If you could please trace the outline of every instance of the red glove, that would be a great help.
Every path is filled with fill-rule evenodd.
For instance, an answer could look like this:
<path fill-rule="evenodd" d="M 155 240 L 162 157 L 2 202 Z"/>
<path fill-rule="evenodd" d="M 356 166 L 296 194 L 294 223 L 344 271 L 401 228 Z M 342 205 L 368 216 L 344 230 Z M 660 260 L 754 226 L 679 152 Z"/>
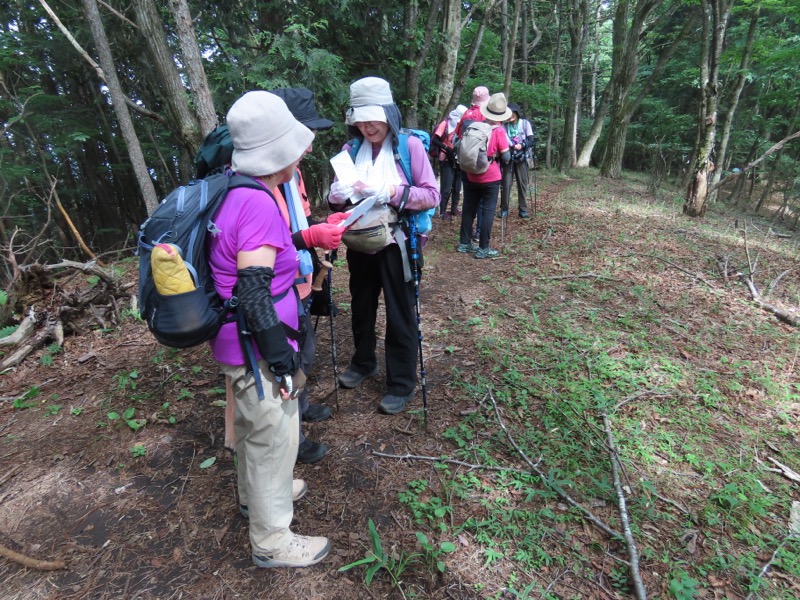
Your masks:
<path fill-rule="evenodd" d="M 338 248 L 344 231 L 342 227 L 325 222 L 316 224 L 301 232 L 304 242 L 308 248 L 320 248 L 326 250 L 334 250 Z"/>
<path fill-rule="evenodd" d="M 326 220 L 330 224 L 334 225 L 338 225 L 345 220 L 349 215 L 345 212 L 335 212 L 330 214 Z"/>

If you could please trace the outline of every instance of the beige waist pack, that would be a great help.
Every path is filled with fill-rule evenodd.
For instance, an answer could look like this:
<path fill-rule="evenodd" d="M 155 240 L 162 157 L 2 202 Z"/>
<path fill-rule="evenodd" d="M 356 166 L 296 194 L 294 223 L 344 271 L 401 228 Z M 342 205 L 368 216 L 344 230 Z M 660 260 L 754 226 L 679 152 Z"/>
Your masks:
<path fill-rule="evenodd" d="M 399 223 L 398 213 L 390 206 L 383 204 L 371 207 L 368 211 L 349 227 L 342 237 L 342 241 L 348 248 L 359 252 L 374 253 L 382 249 L 392 242 L 395 230 Z"/>

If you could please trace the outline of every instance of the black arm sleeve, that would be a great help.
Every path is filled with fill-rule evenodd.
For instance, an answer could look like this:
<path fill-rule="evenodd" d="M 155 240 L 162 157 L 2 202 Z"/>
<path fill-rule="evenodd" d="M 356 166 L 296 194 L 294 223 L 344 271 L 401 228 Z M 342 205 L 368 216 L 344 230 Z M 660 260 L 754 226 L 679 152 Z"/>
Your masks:
<path fill-rule="evenodd" d="M 504 152 L 500 154 L 500 159 L 502 163 L 503 164 L 507 164 L 510 162 L 511 158 L 511 152 L 507 150 L 507 151 Z"/>
<path fill-rule="evenodd" d="M 302 232 L 298 231 L 291 235 L 293 245 L 294 245 L 295 249 L 300 250 L 309 250 L 302 236 Z"/>
<path fill-rule="evenodd" d="M 238 271 L 237 293 L 239 300 L 239 310 L 243 310 L 249 332 L 253 337 L 262 356 L 276 376 L 281 377 L 287 374 L 294 375 L 299 365 L 297 354 L 287 341 L 286 333 L 275 309 L 271 293 L 271 282 L 275 275 L 272 268 L 253 266 Z"/>

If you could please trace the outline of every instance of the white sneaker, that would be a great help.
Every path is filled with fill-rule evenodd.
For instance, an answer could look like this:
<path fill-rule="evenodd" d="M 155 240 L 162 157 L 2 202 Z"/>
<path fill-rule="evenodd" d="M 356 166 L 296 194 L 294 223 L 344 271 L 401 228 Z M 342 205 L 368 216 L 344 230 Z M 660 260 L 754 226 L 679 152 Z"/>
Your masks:
<path fill-rule="evenodd" d="M 294 479 L 292 483 L 292 498 L 293 502 L 296 502 L 303 497 L 304 497 L 308 490 L 308 487 L 305 481 L 301 479 Z M 239 507 L 242 516 L 249 519 L 249 510 L 247 505 L 240 504 Z"/>
<path fill-rule="evenodd" d="M 314 565 L 321 561 L 329 554 L 331 546 L 330 541 L 325 537 L 318 537 L 294 535 L 292 539 L 284 549 L 273 553 L 256 554 L 252 555 L 253 562 L 257 567 L 264 568 L 287 567 L 304 567 Z"/>
<path fill-rule="evenodd" d="M 292 498 L 293 502 L 296 502 L 304 496 L 308 492 L 308 487 L 304 479 L 294 479 L 292 483 Z"/>

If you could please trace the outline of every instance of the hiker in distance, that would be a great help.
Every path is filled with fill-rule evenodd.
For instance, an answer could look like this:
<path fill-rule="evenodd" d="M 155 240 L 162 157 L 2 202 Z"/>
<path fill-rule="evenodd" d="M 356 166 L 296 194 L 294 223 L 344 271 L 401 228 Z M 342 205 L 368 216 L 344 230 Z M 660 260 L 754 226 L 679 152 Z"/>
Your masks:
<path fill-rule="evenodd" d="M 458 252 L 471 253 L 478 259 L 495 257 L 500 253 L 489 246 L 501 181 L 500 161 L 505 165 L 510 159 L 509 143 L 505 131 L 499 125 L 511 116 L 504 93 L 496 93 L 490 97 L 488 103 L 480 108 L 485 124 L 490 126 L 485 134 L 489 140 L 485 142 L 486 156 L 481 158 L 488 161 L 488 168 L 482 172 L 466 172 L 467 179 L 464 189 L 464 199 Z M 479 246 L 475 247 L 471 241 L 473 223 L 479 211 Z M 467 148 L 466 137 L 462 140 L 459 156 L 463 171 L 468 169 L 465 161 L 462 157 L 462 151 Z M 469 136 L 473 130 L 472 124 L 465 132 L 465 136 Z"/>
<path fill-rule="evenodd" d="M 431 138 L 431 154 L 439 161 L 440 169 L 440 214 L 443 220 L 450 221 L 453 217 L 462 215 L 458 208 L 462 185 L 461 176 L 455 154 L 454 143 L 456 126 L 467 109 L 464 105 L 459 105 L 449 113 L 448 117 L 438 124 Z M 450 200 L 450 211 L 446 210 Z"/>
<path fill-rule="evenodd" d="M 519 211 L 519 217 L 525 219 L 529 218 L 527 203 L 527 198 L 529 182 L 529 169 L 531 165 L 531 149 L 534 145 L 535 135 L 531 122 L 520 117 L 521 110 L 519 105 L 515 103 L 509 103 L 508 108 L 512 113 L 511 117 L 503 125 L 509 140 L 511 159 L 509 163 L 503 164 L 502 170 L 501 208 L 500 218 L 508 217 L 512 184 L 512 178 L 516 180 Z"/>
<path fill-rule="evenodd" d="M 375 204 L 343 238 L 350 275 L 349 286 L 351 295 L 352 327 L 355 350 L 348 368 L 338 379 L 343 388 L 355 388 L 366 378 L 378 375 L 375 328 L 380 294 L 383 290 L 386 315 L 385 355 L 387 393 L 379 403 L 378 409 L 386 414 L 400 413 L 414 396 L 417 381 L 418 342 L 415 309 L 414 281 L 408 278 L 409 234 L 400 226 L 398 212 L 404 209 L 416 211 L 435 208 L 441 201 L 436 179 L 423 143 L 414 136 L 401 132 L 401 114 L 393 99 L 389 83 L 379 77 L 364 77 L 350 85 L 350 106 L 346 113 L 346 124 L 353 139 L 342 148 L 352 156 L 358 177 L 356 183 L 334 180 L 328 199 L 333 211 L 344 211 L 361 198 L 375 197 Z M 367 236 L 372 242 L 359 242 L 356 227 L 363 221 L 383 224 L 381 236 Z M 407 144 L 412 184 L 399 161 L 395 161 L 395 151 L 400 143 Z M 425 243 L 425 236 L 420 236 L 418 247 Z"/>
<path fill-rule="evenodd" d="M 463 137 L 464 129 L 473 122 L 484 122 L 484 116 L 480 109 L 488 103 L 490 95 L 488 88 L 484 86 L 476 86 L 473 90 L 471 104 L 462 116 L 456 127 L 455 134 L 455 139 L 459 139 Z M 480 231 L 482 220 L 482 211 L 477 210 L 477 222 L 473 231 L 471 231 L 471 239 L 476 247 L 478 243 L 478 232 Z M 461 169 L 460 174 L 462 182 L 462 189 L 465 188 L 467 180 L 467 173 Z"/>
<path fill-rule="evenodd" d="M 301 325 L 306 331 L 300 354 L 300 366 L 305 374 L 309 375 L 312 368 L 316 351 L 316 336 L 310 312 L 311 286 L 315 263 L 319 262 L 313 248 L 320 248 L 327 251 L 336 250 L 340 245 L 343 229 L 338 225 L 313 220 L 302 174 L 298 167 L 291 181 L 279 185 L 273 190 L 284 220 L 292 235 L 292 240 L 300 258 L 298 273 L 297 291 L 303 306 L 304 314 Z M 303 463 L 314 463 L 323 459 L 328 451 L 327 445 L 306 438 L 302 430 L 302 422 L 319 422 L 329 419 L 333 413 L 326 404 L 313 404 L 309 402 L 308 389 L 304 388 L 298 397 L 299 409 L 301 417 L 297 461 Z M 316 109 L 313 92 L 306 88 L 284 88 L 270 91 L 282 98 L 295 118 L 315 133 L 319 130 L 329 130 L 333 125 L 333 121 L 320 117 Z"/>
<path fill-rule="evenodd" d="M 228 111 L 227 122 L 233 143 L 231 170 L 262 184 L 263 190 L 240 187 L 230 191 L 214 219 L 216 230 L 208 234 L 208 257 L 216 292 L 224 299 L 230 299 L 236 287 L 240 312 L 244 315 L 258 361 L 257 373 L 250 373 L 236 323 L 225 323 L 209 346 L 223 373 L 231 380 L 235 401 L 234 427 L 236 438 L 238 493 L 241 513 L 249 517 L 249 533 L 253 562 L 258 567 L 303 567 L 319 563 L 331 551 L 328 538 L 297 535 L 290 530 L 293 514 L 293 501 L 306 493 L 306 483 L 292 478 L 298 447 L 299 417 L 297 396 L 306 381 L 300 365 L 297 342 L 289 338 L 284 325 L 296 332 L 299 328 L 298 302 L 292 289 L 299 260 L 288 228 L 269 190 L 292 180 L 301 158 L 309 149 L 315 134 L 295 119 L 282 99 L 266 91 L 251 91 L 239 98 Z M 257 381 L 263 389 L 264 399 L 259 402 Z"/>

